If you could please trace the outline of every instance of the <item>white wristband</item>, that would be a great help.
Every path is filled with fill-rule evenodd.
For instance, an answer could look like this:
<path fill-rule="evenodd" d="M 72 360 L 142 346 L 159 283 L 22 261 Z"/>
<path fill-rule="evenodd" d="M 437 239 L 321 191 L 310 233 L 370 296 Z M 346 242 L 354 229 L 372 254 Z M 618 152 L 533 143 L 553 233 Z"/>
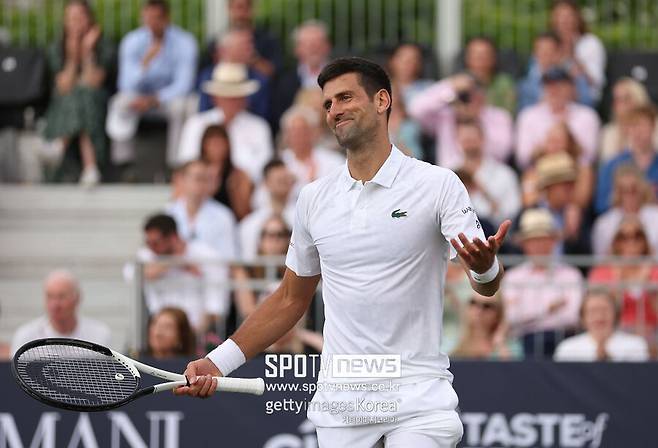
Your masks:
<path fill-rule="evenodd" d="M 223 376 L 228 376 L 231 372 L 239 367 L 247 361 L 244 354 L 235 342 L 229 338 L 205 356 L 219 369 Z"/>
<path fill-rule="evenodd" d="M 494 280 L 497 276 L 499 272 L 499 263 L 496 256 L 492 265 L 485 273 L 479 274 L 472 270 L 470 272 L 472 278 L 476 283 L 485 284 L 490 282 Z"/>

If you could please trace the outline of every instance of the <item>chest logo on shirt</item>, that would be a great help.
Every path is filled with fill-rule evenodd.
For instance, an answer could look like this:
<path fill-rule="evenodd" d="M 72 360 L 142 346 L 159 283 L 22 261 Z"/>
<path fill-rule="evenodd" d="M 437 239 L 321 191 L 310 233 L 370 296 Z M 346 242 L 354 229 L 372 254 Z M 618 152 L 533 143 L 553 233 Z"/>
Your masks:
<path fill-rule="evenodd" d="M 391 217 L 396 218 L 408 217 L 407 216 L 407 212 L 405 211 L 401 211 L 400 209 L 396 209 L 391 213 Z"/>

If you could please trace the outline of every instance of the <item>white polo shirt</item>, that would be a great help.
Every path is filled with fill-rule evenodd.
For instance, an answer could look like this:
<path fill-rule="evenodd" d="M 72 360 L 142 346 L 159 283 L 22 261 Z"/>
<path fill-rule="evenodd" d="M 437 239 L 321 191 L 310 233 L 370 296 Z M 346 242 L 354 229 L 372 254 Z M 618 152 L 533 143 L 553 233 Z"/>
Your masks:
<path fill-rule="evenodd" d="M 389 156 L 372 180 L 363 184 L 350 176 L 347 164 L 303 188 L 298 199 L 295 223 L 285 265 L 299 276 L 313 276 L 322 273 L 325 313 L 323 361 L 336 354 L 399 354 L 401 358 L 401 384 L 429 378 L 444 378 L 451 380 L 448 357 L 440 351 L 442 324 L 443 290 L 448 258 L 457 255 L 448 241 L 462 232 L 470 239 L 485 238 L 464 186 L 452 171 L 408 157 L 393 146 Z M 344 379 L 330 378 L 321 370 L 318 382 L 341 383 Z"/>

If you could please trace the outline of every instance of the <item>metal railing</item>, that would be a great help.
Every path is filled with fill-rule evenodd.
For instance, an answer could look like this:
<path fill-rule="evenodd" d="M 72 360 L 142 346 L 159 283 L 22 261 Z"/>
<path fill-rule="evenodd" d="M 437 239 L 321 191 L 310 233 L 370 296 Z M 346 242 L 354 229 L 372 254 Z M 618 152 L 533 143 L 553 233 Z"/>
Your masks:
<path fill-rule="evenodd" d="M 640 289 L 656 296 L 655 301 L 658 308 L 658 282 L 652 281 L 617 282 L 611 283 L 588 283 L 586 278 L 581 282 L 564 282 L 556 283 L 549 278 L 545 284 L 534 282 L 515 282 L 514 287 L 519 289 L 548 288 L 554 290 L 576 289 L 583 292 L 590 286 L 611 288 L 621 305 L 623 292 L 631 288 Z M 279 281 L 278 270 L 286 260 L 282 257 L 269 257 L 256 260 L 248 266 L 264 266 L 265 276 L 259 279 L 252 279 L 245 282 L 238 282 L 229 279 L 221 281 L 211 280 L 199 280 L 234 291 L 238 288 L 248 288 L 256 292 L 266 291 L 275 282 Z M 538 258 L 538 260 L 547 265 L 549 270 L 558 262 L 582 269 L 605 265 L 636 263 L 640 262 L 658 264 L 656 258 L 645 258 L 630 260 L 615 258 L 602 259 L 589 256 L 567 256 L 557 259 L 552 257 Z M 463 287 L 463 279 L 458 282 L 446 283 L 446 298 L 444 302 L 444 320 L 449 319 L 459 319 L 460 333 L 463 326 L 463 317 L 467 303 L 464 299 L 450 300 L 447 296 Z M 148 312 L 145 305 L 143 275 L 137 275 L 136 292 L 139 298 L 136 302 L 142 304 L 142 312 L 136 315 L 136 327 L 139 331 L 139 345 L 138 350 L 143 352 L 147 345 L 147 336 Z M 622 329 L 646 336 L 650 342 L 658 346 L 658 335 L 651 329 L 644 308 L 638 308 L 637 323 L 631 326 L 627 325 Z M 320 283 L 311 311 L 312 330 L 321 332 L 324 320 Z M 516 265 L 529 261 L 528 257 L 512 255 L 499 257 L 508 269 Z M 554 331 L 557 344 L 578 329 L 577 325 L 558 329 Z M 534 342 L 537 349 L 531 357 L 544 359 L 545 355 L 540 348 L 544 345 L 543 335 L 539 335 Z M 512 332 L 509 340 L 521 340 L 521 334 Z M 181 261 L 173 258 L 165 261 L 175 266 Z M 140 272 L 144 265 L 136 261 L 136 266 Z M 216 260 L 199 260 L 203 262 L 218 263 Z M 242 321 L 238 315 L 237 326 Z M 453 339 L 451 347 L 457 342 Z M 220 325 L 217 330 L 224 330 Z"/>

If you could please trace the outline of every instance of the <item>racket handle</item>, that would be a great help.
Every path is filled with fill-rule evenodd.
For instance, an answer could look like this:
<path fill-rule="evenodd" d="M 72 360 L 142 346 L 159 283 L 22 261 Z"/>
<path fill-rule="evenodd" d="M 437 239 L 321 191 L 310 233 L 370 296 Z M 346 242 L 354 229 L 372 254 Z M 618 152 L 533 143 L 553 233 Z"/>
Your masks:
<path fill-rule="evenodd" d="M 265 384 L 263 378 L 243 378 L 221 377 L 215 377 L 217 380 L 217 385 L 216 392 L 232 392 L 247 393 L 257 395 L 263 395 L 265 388 Z"/>

